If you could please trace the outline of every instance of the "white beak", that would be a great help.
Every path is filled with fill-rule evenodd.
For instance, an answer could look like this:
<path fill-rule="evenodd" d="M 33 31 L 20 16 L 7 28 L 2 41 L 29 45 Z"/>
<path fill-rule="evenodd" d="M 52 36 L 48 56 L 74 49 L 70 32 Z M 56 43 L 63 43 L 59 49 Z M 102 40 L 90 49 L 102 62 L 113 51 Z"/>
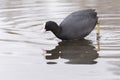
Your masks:
<path fill-rule="evenodd" d="M 47 23 L 43 23 L 43 25 L 41 27 L 41 31 L 42 33 L 46 32 L 45 25 Z"/>

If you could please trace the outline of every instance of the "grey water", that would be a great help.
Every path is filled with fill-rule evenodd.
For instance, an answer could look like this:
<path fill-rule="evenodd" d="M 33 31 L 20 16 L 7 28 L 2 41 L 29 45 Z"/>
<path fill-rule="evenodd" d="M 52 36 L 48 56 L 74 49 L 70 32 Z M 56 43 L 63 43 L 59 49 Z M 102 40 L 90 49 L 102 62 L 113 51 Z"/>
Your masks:
<path fill-rule="evenodd" d="M 120 0 L 64 0 L 0 0 L 0 80 L 120 80 L 120 4 Z M 47 21 L 51 20 L 57 22 L 58 24 L 68 15 L 73 12 L 78 10 L 89 9 L 89 8 L 96 9 L 96 13 L 97 11 L 100 23 L 100 40 L 96 40 L 96 29 L 94 29 L 92 33 L 83 40 L 61 41 L 54 36 L 51 32 L 43 32 L 42 30 L 43 24 Z"/>

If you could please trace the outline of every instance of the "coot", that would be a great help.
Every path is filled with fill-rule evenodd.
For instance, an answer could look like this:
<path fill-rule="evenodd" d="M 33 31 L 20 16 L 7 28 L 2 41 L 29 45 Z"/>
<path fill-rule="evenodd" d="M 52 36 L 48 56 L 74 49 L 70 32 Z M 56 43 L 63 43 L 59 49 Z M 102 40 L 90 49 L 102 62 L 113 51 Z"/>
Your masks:
<path fill-rule="evenodd" d="M 82 10 L 74 12 L 67 16 L 60 24 L 59 26 L 56 22 L 52 21 L 50 21 L 46 22 L 45 27 L 46 31 L 52 31 L 55 35 L 57 37 L 63 40 L 71 40 L 78 39 L 82 39 L 88 35 L 89 35 L 89 34 L 95 27 L 98 21 L 97 12 L 96 13 L 94 9 L 88 9 L 86 10 Z"/>

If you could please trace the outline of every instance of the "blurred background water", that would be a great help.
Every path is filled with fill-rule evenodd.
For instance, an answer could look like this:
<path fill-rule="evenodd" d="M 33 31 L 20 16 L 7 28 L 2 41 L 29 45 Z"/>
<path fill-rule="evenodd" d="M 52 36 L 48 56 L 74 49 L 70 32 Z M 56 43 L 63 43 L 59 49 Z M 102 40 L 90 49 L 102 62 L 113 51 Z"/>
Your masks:
<path fill-rule="evenodd" d="M 0 0 L 0 79 L 3 80 L 97 80 L 119 80 L 120 78 L 120 22 L 120 0 L 65 0 Z M 100 34 L 101 36 L 100 41 L 96 41 L 96 29 L 87 37 L 83 40 L 79 41 L 63 41 L 59 43 L 59 40 L 50 32 L 42 33 L 42 27 L 45 22 L 50 20 L 55 21 L 59 24 L 66 16 L 73 12 L 79 10 L 88 9 L 90 8 L 96 9 L 98 13 L 99 19 L 101 23 L 101 30 Z M 96 50 L 100 47 L 100 51 Z"/>

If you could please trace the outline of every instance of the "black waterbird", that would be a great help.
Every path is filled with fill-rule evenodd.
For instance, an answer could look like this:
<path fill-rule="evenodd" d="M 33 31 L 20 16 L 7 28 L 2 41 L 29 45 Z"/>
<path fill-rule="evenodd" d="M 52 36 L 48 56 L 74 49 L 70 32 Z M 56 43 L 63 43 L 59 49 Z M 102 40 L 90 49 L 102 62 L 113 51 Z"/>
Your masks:
<path fill-rule="evenodd" d="M 82 39 L 88 35 L 90 34 L 90 33 L 95 27 L 98 21 L 97 13 L 96 13 L 94 9 L 89 9 L 85 10 L 82 10 L 74 12 L 67 16 L 60 24 L 59 26 L 56 22 L 52 21 L 50 21 L 46 22 L 46 23 L 45 27 L 46 31 L 52 31 L 55 35 L 57 37 L 63 40 L 71 40 L 78 39 Z"/>

